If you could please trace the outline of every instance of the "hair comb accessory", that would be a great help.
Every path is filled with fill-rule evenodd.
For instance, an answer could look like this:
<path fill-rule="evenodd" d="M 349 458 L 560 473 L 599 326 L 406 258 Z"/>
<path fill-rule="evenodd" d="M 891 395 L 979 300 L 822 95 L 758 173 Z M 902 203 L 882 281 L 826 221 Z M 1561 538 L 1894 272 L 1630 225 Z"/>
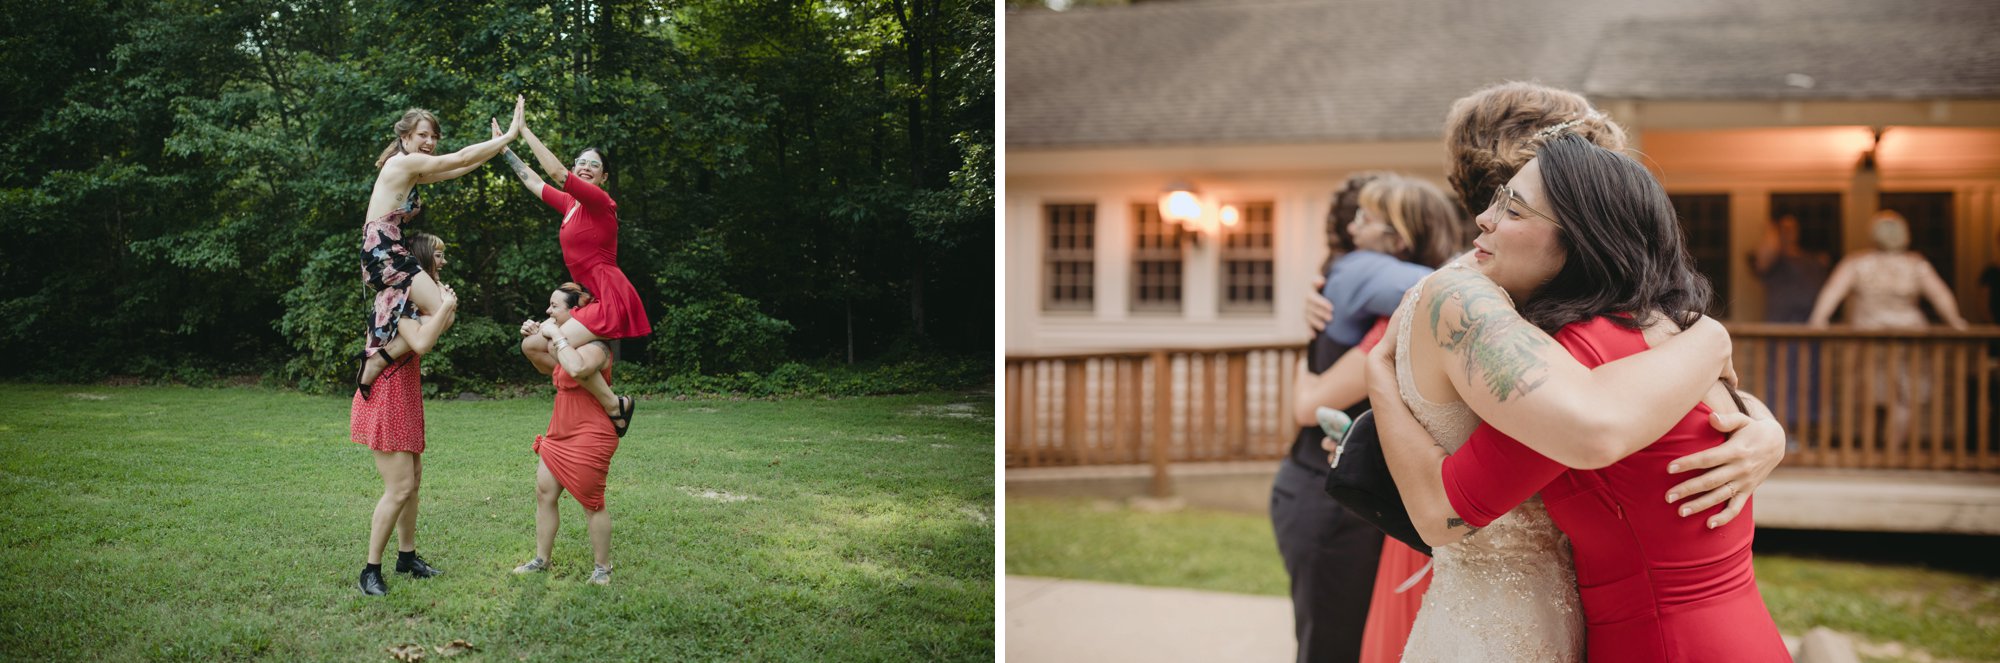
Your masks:
<path fill-rule="evenodd" d="M 1557 135 L 1589 119 L 1604 118 L 1603 113 L 1594 110 L 1589 113 L 1540 130 L 1534 134 L 1533 138 L 1537 140 L 1544 139 Z"/>

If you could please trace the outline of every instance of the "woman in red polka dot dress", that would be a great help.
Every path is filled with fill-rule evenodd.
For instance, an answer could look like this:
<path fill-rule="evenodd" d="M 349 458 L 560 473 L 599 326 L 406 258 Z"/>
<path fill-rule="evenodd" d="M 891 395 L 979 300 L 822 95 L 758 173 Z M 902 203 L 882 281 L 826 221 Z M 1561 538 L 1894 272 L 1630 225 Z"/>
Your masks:
<path fill-rule="evenodd" d="M 420 379 L 422 355 L 428 353 L 444 330 L 452 325 L 458 300 L 450 287 L 440 285 L 441 305 L 436 313 L 421 320 L 416 332 L 403 335 L 412 350 L 389 365 L 376 380 L 369 398 L 355 392 L 351 406 L 350 439 L 371 449 L 385 489 L 373 512 L 365 564 L 359 580 L 359 588 L 366 595 L 382 595 L 388 591 L 380 569 L 381 557 L 391 530 L 397 532 L 399 556 L 395 571 L 423 579 L 440 573 L 416 555 L 414 538 L 418 506 L 418 491 L 422 470 L 421 455 L 425 449 L 425 427 Z M 433 235 L 419 233 L 407 242 L 412 252 L 422 264 L 423 272 L 435 275 L 446 264 L 443 242 Z"/>

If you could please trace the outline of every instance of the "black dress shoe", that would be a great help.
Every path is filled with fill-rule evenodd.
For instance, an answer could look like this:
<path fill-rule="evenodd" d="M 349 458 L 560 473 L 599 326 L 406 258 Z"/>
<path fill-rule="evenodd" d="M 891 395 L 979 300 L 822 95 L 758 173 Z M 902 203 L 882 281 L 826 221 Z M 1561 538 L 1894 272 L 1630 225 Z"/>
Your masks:
<path fill-rule="evenodd" d="M 442 572 L 430 566 L 419 556 L 411 555 L 409 560 L 405 561 L 399 558 L 395 568 L 395 572 L 408 574 L 417 579 L 433 577 L 442 574 Z"/>
<path fill-rule="evenodd" d="M 359 578 L 359 588 L 364 595 L 375 596 L 385 595 L 387 591 L 386 583 L 378 570 L 363 569 Z"/>

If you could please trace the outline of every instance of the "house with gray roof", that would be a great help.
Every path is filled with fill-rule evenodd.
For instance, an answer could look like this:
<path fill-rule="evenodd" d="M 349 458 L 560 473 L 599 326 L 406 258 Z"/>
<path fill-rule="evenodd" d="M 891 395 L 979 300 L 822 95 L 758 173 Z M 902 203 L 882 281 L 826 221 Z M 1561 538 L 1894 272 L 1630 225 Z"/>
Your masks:
<path fill-rule="evenodd" d="M 1443 183 L 1442 125 L 1451 101 L 1488 84 L 1527 79 L 1581 92 L 1632 132 L 1635 150 L 1674 198 L 1700 267 L 1718 286 L 1713 315 L 1753 323 L 1763 316 L 1763 291 L 1746 258 L 1776 214 L 1797 216 L 1807 246 L 1838 255 L 1868 247 L 1867 220 L 1876 208 L 1895 208 L 1911 221 L 1915 242 L 1953 287 L 1966 318 L 1992 322 L 1979 272 L 2000 259 L 2000 3 L 1981 0 L 1849 0 L 1681 1 L 1272 0 L 1236 2 L 1165 2 L 1065 11 L 1011 11 L 1004 17 L 1006 341 L 1008 354 L 1296 344 L 1305 338 L 1304 299 L 1326 253 L 1326 215 L 1333 192 L 1352 171 L 1393 170 Z M 1205 221 L 1178 226 L 1161 219 L 1162 192 L 1191 191 Z"/>

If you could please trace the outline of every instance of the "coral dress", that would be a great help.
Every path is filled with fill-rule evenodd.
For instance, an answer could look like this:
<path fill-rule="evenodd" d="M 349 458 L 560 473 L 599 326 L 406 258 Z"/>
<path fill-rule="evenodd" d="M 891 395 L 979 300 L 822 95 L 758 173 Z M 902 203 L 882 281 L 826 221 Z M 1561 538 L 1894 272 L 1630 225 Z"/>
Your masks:
<path fill-rule="evenodd" d="M 1361 663 L 1395 663 L 1401 659 L 1425 593 L 1431 582 L 1429 568 L 1431 557 L 1385 535 L 1378 563 L 1362 638 L 1360 658 Z"/>
<path fill-rule="evenodd" d="M 542 201 L 564 215 L 559 237 L 565 263 L 574 281 L 588 290 L 597 301 L 575 309 L 571 314 L 597 337 L 608 340 L 641 337 L 651 334 L 652 328 L 634 287 L 617 264 L 617 239 L 619 223 L 616 214 L 616 203 L 600 188 L 570 173 L 566 178 L 561 190 L 551 186 L 542 187 Z"/>
<path fill-rule="evenodd" d="M 619 438 L 596 398 L 589 393 L 558 364 L 552 372 L 552 381 L 557 390 L 548 431 L 536 438 L 533 448 L 562 487 L 587 509 L 595 512 L 604 508 L 604 489 L 610 461 L 618 446 Z M 607 386 L 612 383 L 609 357 L 602 374 Z"/>
<path fill-rule="evenodd" d="M 1674 459 L 1718 445 L 1725 436 L 1708 425 L 1709 408 L 1704 404 L 1693 409 L 1660 440 L 1619 462 L 1599 470 L 1570 470 L 1484 424 L 1444 462 L 1443 479 L 1452 505 L 1469 524 L 1482 527 L 1538 491 L 1549 515 L 1570 539 L 1586 625 L 1587 654 L 1590 661 L 1689 662 L 1790 661 L 1789 654 L 1755 584 L 1751 561 L 1754 526 L 1749 505 L 1735 521 L 1714 530 L 1707 530 L 1705 513 L 1682 518 L 1662 496 L 1687 476 L 1669 474 L 1665 467 Z M 1555 337 L 1583 363 L 1592 367 L 1648 349 L 1642 333 L 1599 318 L 1566 326 Z M 1467 542 L 1487 536 L 1483 531 Z"/>
<path fill-rule="evenodd" d="M 377 451 L 423 453 L 425 449 L 425 427 L 421 382 L 421 355 L 411 354 L 389 365 L 375 382 L 369 399 L 363 399 L 357 390 L 353 397 L 350 416 L 350 439 Z"/>

